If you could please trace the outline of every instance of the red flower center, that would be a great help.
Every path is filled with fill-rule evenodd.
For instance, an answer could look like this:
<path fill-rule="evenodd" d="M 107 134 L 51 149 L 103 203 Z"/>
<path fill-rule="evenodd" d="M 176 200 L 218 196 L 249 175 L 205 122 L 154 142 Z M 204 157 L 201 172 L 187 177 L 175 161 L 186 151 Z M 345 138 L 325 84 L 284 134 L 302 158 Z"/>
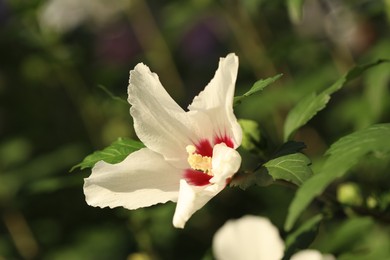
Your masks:
<path fill-rule="evenodd" d="M 229 137 L 225 135 L 221 136 L 216 136 L 213 141 L 213 146 L 208 139 L 203 139 L 193 146 L 188 146 L 187 150 L 189 153 L 189 161 L 191 168 L 185 170 L 183 176 L 186 181 L 191 185 L 198 186 L 202 186 L 210 184 L 210 180 L 212 177 L 211 160 L 213 153 L 213 148 L 216 144 L 225 143 L 229 148 L 234 148 L 233 140 Z M 191 147 L 195 147 L 194 152 L 191 152 Z"/>

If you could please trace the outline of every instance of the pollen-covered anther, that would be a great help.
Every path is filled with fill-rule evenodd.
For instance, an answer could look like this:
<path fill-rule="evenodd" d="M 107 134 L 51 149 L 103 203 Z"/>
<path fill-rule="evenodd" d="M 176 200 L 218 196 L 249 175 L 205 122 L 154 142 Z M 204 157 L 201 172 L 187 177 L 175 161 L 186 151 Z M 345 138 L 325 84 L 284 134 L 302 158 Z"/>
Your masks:
<path fill-rule="evenodd" d="M 188 162 L 191 168 L 195 170 L 199 170 L 209 175 L 212 175 L 211 171 L 212 163 L 212 158 L 208 156 L 203 156 L 199 154 L 196 153 L 196 149 L 194 145 L 189 145 L 185 148 L 188 154 Z"/>

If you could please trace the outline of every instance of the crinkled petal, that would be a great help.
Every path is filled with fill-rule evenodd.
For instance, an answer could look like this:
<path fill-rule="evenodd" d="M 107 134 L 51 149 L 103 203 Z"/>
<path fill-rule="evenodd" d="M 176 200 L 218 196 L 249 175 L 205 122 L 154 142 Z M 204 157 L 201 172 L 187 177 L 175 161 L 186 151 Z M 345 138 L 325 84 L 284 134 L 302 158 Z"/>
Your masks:
<path fill-rule="evenodd" d="M 310 249 L 306 249 L 308 250 L 303 250 L 295 254 L 291 257 L 291 260 L 335 260 L 335 257 L 331 255 L 322 255 L 319 251 Z"/>
<path fill-rule="evenodd" d="M 214 176 L 210 180 L 211 183 L 215 183 L 226 184 L 227 179 L 231 178 L 238 170 L 241 164 L 241 157 L 239 153 L 235 150 L 227 146 L 223 143 L 214 146 L 213 150 L 212 163 L 212 171 Z"/>
<path fill-rule="evenodd" d="M 237 148 L 241 144 L 242 134 L 241 129 L 233 112 L 233 102 L 235 85 L 238 69 L 238 57 L 232 53 L 225 58 L 220 58 L 219 66 L 213 78 L 203 91 L 193 100 L 192 104 L 188 107 L 190 111 L 201 111 L 209 116 L 210 120 L 212 123 L 213 132 L 221 137 L 226 136 L 232 137 L 234 140 L 234 148 Z M 210 137 L 215 139 L 215 136 Z"/>
<path fill-rule="evenodd" d="M 91 176 L 84 180 L 84 193 L 88 204 L 92 206 L 107 207 L 111 208 L 121 206 L 130 209 L 135 209 L 169 201 L 176 201 L 179 193 L 179 184 L 181 176 L 181 170 L 175 168 L 165 161 L 163 157 L 147 148 L 144 148 L 131 154 L 123 161 L 117 164 L 111 164 L 100 161 L 93 167 Z"/>
<path fill-rule="evenodd" d="M 185 224 L 191 216 L 224 188 L 226 186 L 220 186 L 216 184 L 212 185 L 202 186 L 195 186 L 188 184 L 183 178 L 180 182 L 180 187 L 179 196 L 176 208 L 173 219 L 173 225 L 177 228 L 184 228 Z"/>
<path fill-rule="evenodd" d="M 266 218 L 248 215 L 236 220 L 229 220 L 215 233 L 213 240 L 213 248 L 214 256 L 219 260 L 234 260 L 238 259 L 253 260 L 279 260 L 283 257 L 284 249 L 284 243 L 281 239 L 277 228 Z"/>
<path fill-rule="evenodd" d="M 183 168 L 187 166 L 186 161 L 187 155 L 185 147 L 197 139 L 193 133 L 192 128 L 193 123 L 186 113 L 169 95 L 161 84 L 157 75 L 151 72 L 149 68 L 140 62 L 130 73 L 130 77 L 128 91 L 128 102 L 132 105 L 130 112 L 134 121 L 134 127 L 138 137 L 147 147 L 154 151 L 163 155 L 166 159 L 171 161 L 177 165 L 184 161 Z"/>

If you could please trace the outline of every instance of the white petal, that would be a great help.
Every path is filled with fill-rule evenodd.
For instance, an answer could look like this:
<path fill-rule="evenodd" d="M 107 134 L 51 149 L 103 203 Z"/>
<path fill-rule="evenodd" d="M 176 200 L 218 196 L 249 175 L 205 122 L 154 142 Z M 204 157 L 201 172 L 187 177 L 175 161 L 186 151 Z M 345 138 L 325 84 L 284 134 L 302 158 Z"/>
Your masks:
<path fill-rule="evenodd" d="M 319 251 L 310 249 L 306 250 L 304 250 L 299 252 L 295 254 L 291 257 L 291 260 L 335 260 L 334 256 L 330 255 L 322 255 Z"/>
<path fill-rule="evenodd" d="M 232 177 L 238 170 L 240 166 L 241 162 L 241 157 L 239 153 L 235 150 L 227 146 L 223 143 L 214 146 L 213 150 L 212 165 L 212 171 L 214 176 L 210 180 L 211 183 L 215 183 L 226 184 L 226 180 Z"/>
<path fill-rule="evenodd" d="M 225 58 L 220 58 L 219 66 L 213 78 L 203 91 L 196 97 L 194 99 L 192 103 L 188 108 L 192 111 L 201 111 L 207 114 L 210 118 L 213 125 L 214 133 L 218 134 L 222 136 L 226 135 L 234 139 L 235 148 L 241 144 L 242 134 L 241 129 L 233 112 L 233 102 L 235 85 L 238 69 L 238 57 L 234 54 L 230 54 Z"/>
<path fill-rule="evenodd" d="M 213 240 L 213 248 L 214 256 L 219 260 L 234 260 L 238 259 L 253 260 L 279 260 L 283 257 L 284 247 L 284 243 L 280 237 L 277 229 L 268 219 L 255 216 L 245 216 L 237 220 L 229 220 L 215 233 Z"/>
<path fill-rule="evenodd" d="M 128 91 L 128 101 L 132 106 L 130 110 L 134 120 L 134 127 L 138 137 L 150 149 L 163 155 L 166 159 L 177 163 L 184 162 L 183 168 L 187 166 L 186 161 L 187 155 L 185 147 L 192 143 L 192 139 L 197 140 L 192 134 L 191 120 L 185 112 L 168 94 L 161 84 L 156 74 L 151 72 L 147 66 L 140 63 L 130 73 L 130 77 Z"/>
<path fill-rule="evenodd" d="M 179 196 L 173 220 L 173 225 L 177 228 L 184 228 L 185 224 L 191 216 L 224 188 L 224 186 L 215 185 L 199 186 L 195 186 L 189 185 L 184 179 L 180 181 L 180 187 Z"/>
<path fill-rule="evenodd" d="M 181 170 L 175 168 L 166 162 L 162 156 L 146 148 L 144 148 L 131 154 L 123 161 L 117 164 L 111 164 L 101 161 L 96 164 L 92 170 L 92 174 L 88 178 L 84 179 L 84 193 L 88 204 L 92 206 L 107 207 L 111 208 L 121 206 L 130 209 L 135 209 L 169 201 L 176 201 L 178 196 L 181 174 Z"/>

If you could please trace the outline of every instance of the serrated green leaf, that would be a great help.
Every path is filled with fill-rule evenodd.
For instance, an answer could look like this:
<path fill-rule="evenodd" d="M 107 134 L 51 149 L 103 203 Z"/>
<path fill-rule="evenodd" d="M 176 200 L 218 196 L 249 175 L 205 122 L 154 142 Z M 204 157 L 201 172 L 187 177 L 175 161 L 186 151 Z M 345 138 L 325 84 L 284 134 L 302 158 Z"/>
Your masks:
<path fill-rule="evenodd" d="M 88 168 L 92 168 L 97 162 L 102 160 L 108 163 L 118 163 L 124 160 L 129 154 L 138 150 L 145 147 L 142 142 L 136 141 L 131 139 L 123 138 L 119 138 L 109 146 L 104 149 L 100 151 L 97 151 L 91 154 L 84 158 L 82 162 L 74 166 L 70 171 L 72 171 L 77 168 L 83 169 Z"/>
<path fill-rule="evenodd" d="M 350 70 L 342 77 L 333 84 L 318 95 L 313 93 L 306 97 L 301 101 L 293 108 L 290 111 L 287 116 L 284 126 L 284 140 L 287 141 L 300 127 L 304 125 L 320 111 L 325 108 L 326 105 L 330 99 L 330 95 L 340 89 L 346 84 L 360 75 L 366 70 L 381 63 L 385 62 L 389 62 L 389 60 L 379 60 L 377 61 L 363 65 L 354 67 Z"/>
<path fill-rule="evenodd" d="M 310 203 L 314 198 L 322 193 L 328 185 L 336 179 L 343 176 L 365 155 L 369 153 L 377 153 L 385 157 L 389 157 L 388 153 L 390 152 L 390 124 L 379 124 L 353 133 L 342 138 L 333 144 L 327 152 L 329 156 L 325 162 L 320 172 L 316 174 L 304 183 L 297 192 L 289 208 L 288 214 L 285 225 L 285 230 L 290 230 L 297 219 L 302 212 Z"/>
<path fill-rule="evenodd" d="M 243 95 L 234 97 L 234 103 L 233 101 L 234 106 L 240 104 L 242 100 L 243 99 L 256 93 L 262 90 L 266 87 L 274 82 L 280 78 L 283 74 L 279 74 L 275 76 L 265 79 L 260 80 L 254 83 L 254 84 L 249 91 L 244 94 Z"/>
<path fill-rule="evenodd" d="M 296 154 L 291 154 L 279 157 L 269 161 L 263 165 L 267 168 L 269 174 L 275 179 L 280 179 L 288 181 L 293 183 L 297 185 L 300 185 L 308 179 L 312 175 L 312 171 L 310 167 L 309 168 L 310 161 L 308 157 L 301 153 L 294 153 Z"/>
<path fill-rule="evenodd" d="M 304 249 L 308 247 L 312 242 L 317 234 L 319 225 L 323 218 L 323 214 L 319 214 L 306 221 L 296 230 L 287 236 L 286 241 L 286 247 L 284 257 L 283 259 L 289 259 L 294 254 L 297 249 Z"/>
<path fill-rule="evenodd" d="M 332 94 L 343 87 L 345 84 L 354 79 L 358 77 L 365 71 L 368 69 L 378 65 L 386 62 L 390 62 L 390 60 L 384 59 L 380 59 L 374 62 L 362 65 L 358 65 L 349 70 L 345 75 L 338 80 L 331 86 L 323 91 L 324 94 Z"/>
<path fill-rule="evenodd" d="M 284 140 L 287 141 L 300 127 L 304 125 L 320 111 L 325 108 L 326 105 L 330 99 L 330 95 L 324 94 L 317 95 L 313 93 L 301 100 L 288 114 L 284 126 Z"/>
<path fill-rule="evenodd" d="M 241 147 L 248 151 L 252 150 L 256 148 L 256 144 L 260 142 L 261 135 L 260 132 L 258 123 L 252 120 L 243 119 L 239 119 L 238 121 L 242 129 L 242 134 L 243 132 Z"/>
<path fill-rule="evenodd" d="M 304 0 L 287 0 L 287 5 L 288 11 L 290 18 L 293 23 L 297 23 L 301 21 L 302 17 L 302 10 L 304 2 Z"/>

